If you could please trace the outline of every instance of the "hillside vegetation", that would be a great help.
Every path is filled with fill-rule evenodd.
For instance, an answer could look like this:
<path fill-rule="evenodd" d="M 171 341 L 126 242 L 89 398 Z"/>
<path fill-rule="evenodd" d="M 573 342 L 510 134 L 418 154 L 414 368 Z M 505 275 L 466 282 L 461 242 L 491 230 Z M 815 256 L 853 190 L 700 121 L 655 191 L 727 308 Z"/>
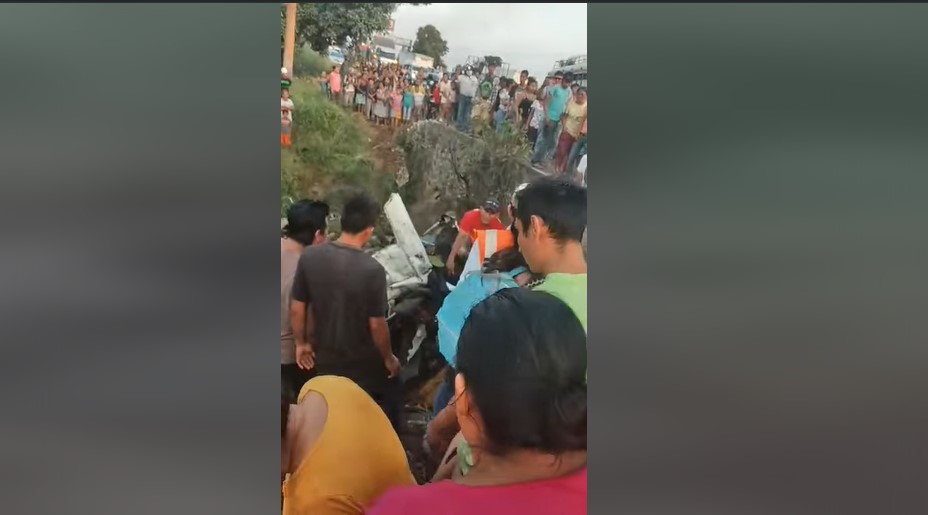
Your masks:
<path fill-rule="evenodd" d="M 295 106 L 293 114 L 294 124 L 292 135 L 293 145 L 288 149 L 281 149 L 281 214 L 295 200 L 302 198 L 326 199 L 334 208 L 340 204 L 345 192 L 350 189 L 364 189 L 383 201 L 395 187 L 393 177 L 376 169 L 373 151 L 364 122 L 349 111 L 338 106 L 326 99 L 317 81 L 306 77 L 297 77 L 293 82 L 291 93 Z"/>

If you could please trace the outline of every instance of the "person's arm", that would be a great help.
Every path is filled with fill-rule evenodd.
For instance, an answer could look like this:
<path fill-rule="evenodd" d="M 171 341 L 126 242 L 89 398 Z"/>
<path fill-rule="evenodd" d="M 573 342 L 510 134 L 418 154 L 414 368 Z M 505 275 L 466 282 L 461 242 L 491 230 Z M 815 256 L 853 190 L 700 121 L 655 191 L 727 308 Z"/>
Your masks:
<path fill-rule="evenodd" d="M 433 457 L 444 456 L 452 440 L 460 430 L 454 406 L 450 403 L 427 425 L 426 436 L 426 440 Z"/>
<path fill-rule="evenodd" d="M 561 115 L 559 121 L 560 122 L 562 127 L 563 127 L 568 118 L 568 115 L 572 106 L 573 106 L 573 101 L 571 100 L 570 99 L 565 107 L 564 111 Z"/>
<path fill-rule="evenodd" d="M 448 257 L 446 267 L 450 273 L 454 273 L 456 259 L 458 254 L 464 247 L 472 231 L 470 212 L 463 216 L 459 225 L 459 232 L 452 245 L 451 252 Z"/>
<path fill-rule="evenodd" d="M 461 477 L 460 472 L 459 460 L 461 459 L 457 454 L 457 448 L 460 441 L 463 440 L 463 435 L 459 432 L 451 441 L 438 469 L 430 482 L 434 482 Z"/>
<path fill-rule="evenodd" d="M 313 344 L 314 328 L 314 320 L 311 313 L 310 294 L 306 281 L 305 271 L 306 269 L 305 256 L 301 256 L 297 267 L 291 292 L 290 311 L 290 322 L 295 341 L 296 361 L 300 368 L 307 370 L 314 368 L 314 348 Z"/>
<path fill-rule="evenodd" d="M 546 93 L 542 103 L 544 117 L 543 122 L 548 125 L 549 119 L 548 115 L 549 109 L 549 105 L 551 101 L 551 95 L 548 93 Z"/>
<path fill-rule="evenodd" d="M 378 265 L 377 270 L 367 281 L 368 287 L 367 311 L 369 328 L 373 342 L 382 358 L 391 378 L 398 374 L 400 365 L 392 349 L 389 328 L 386 321 L 387 303 L 387 292 L 386 273 L 384 269 Z"/>

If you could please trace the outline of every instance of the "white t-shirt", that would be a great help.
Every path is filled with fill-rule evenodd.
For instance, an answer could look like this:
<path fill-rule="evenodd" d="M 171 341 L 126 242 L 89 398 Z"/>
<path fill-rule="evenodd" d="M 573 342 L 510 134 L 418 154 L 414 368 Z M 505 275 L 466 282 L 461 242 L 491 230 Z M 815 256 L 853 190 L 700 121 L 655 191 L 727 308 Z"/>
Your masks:
<path fill-rule="evenodd" d="M 451 99 L 453 92 L 450 81 L 441 81 L 439 87 L 441 95 L 441 103 L 443 104 L 448 103 Z"/>
<path fill-rule="evenodd" d="M 294 104 L 292 99 L 286 99 L 281 98 L 281 111 L 287 111 L 287 116 L 288 120 L 292 122 L 292 112 L 294 108 Z"/>
<path fill-rule="evenodd" d="M 532 128 L 539 129 L 542 125 L 544 117 L 544 108 L 541 102 L 537 98 L 532 104 L 532 109 L 531 118 L 528 125 Z"/>
<path fill-rule="evenodd" d="M 586 184 L 587 158 L 588 154 L 584 154 L 580 160 L 577 167 L 577 171 L 580 175 L 585 186 Z"/>
<path fill-rule="evenodd" d="M 510 98 L 508 90 L 503 89 L 498 92 L 499 102 L 499 110 L 506 111 L 509 109 Z"/>
<path fill-rule="evenodd" d="M 463 75 L 458 78 L 459 86 L 459 91 L 460 95 L 465 96 L 471 97 L 475 96 L 478 85 L 477 79 L 472 76 Z"/>

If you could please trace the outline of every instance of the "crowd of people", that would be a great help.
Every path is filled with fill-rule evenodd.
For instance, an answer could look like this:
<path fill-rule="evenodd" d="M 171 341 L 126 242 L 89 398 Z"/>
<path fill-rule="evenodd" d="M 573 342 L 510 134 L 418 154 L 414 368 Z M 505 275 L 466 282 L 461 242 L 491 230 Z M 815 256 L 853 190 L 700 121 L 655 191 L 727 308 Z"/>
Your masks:
<path fill-rule="evenodd" d="M 452 257 L 483 253 L 487 241 L 497 242 L 477 270 L 460 274 L 442 312 L 467 304 L 459 330 L 438 344 L 453 347 L 425 442 L 438 470 L 428 484 L 417 485 L 396 430 L 399 361 L 392 351 L 387 322 L 387 279 L 383 267 L 363 250 L 373 232 L 381 206 L 363 192 L 349 197 L 341 211 L 341 234 L 331 242 L 326 237 L 329 205 L 304 199 L 289 208 L 281 244 L 281 473 L 284 513 L 402 515 L 433 514 L 586 513 L 586 383 L 587 265 L 582 241 L 586 228 L 587 188 L 567 178 L 545 177 L 520 186 L 507 201 L 508 226 L 502 223 L 499 203 L 492 199 L 464 215 Z M 488 292 L 475 302 L 468 302 L 466 282 L 486 275 L 512 277 L 512 286 Z"/>
<path fill-rule="evenodd" d="M 384 125 L 397 126 L 427 119 L 450 119 L 450 84 L 446 73 L 440 77 L 416 71 L 395 64 L 377 65 L 371 62 L 361 62 L 355 67 L 347 67 L 344 77 L 337 66 L 321 74 L 320 83 L 329 98 L 360 113 L 370 121 Z"/>
<path fill-rule="evenodd" d="M 557 72 L 539 81 L 526 70 L 521 71 L 517 79 L 499 75 L 497 66 L 489 64 L 479 76 L 471 65 L 459 66 L 451 72 L 430 72 L 394 63 L 384 64 L 375 58 L 333 68 L 319 77 L 320 85 L 332 100 L 363 115 L 366 119 L 381 125 L 395 126 L 431 119 L 454 125 L 464 132 L 472 132 L 474 118 L 484 120 L 497 132 L 513 132 L 523 135 L 532 147 L 532 165 L 541 168 L 551 165 L 551 171 L 558 175 L 576 175 L 582 182 L 586 181 L 585 164 L 581 169 L 580 162 L 587 152 L 587 89 L 575 83 L 573 74 Z"/>

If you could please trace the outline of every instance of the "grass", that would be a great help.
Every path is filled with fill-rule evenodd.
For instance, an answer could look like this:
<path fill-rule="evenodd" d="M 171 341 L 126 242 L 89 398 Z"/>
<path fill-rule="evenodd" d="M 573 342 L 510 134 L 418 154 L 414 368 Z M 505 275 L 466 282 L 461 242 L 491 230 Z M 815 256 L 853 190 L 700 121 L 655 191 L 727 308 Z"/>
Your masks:
<path fill-rule="evenodd" d="M 294 54 L 293 73 L 295 77 L 319 77 L 323 71 L 327 72 L 331 70 L 334 65 L 328 58 L 304 46 L 304 47 L 296 49 Z"/>
<path fill-rule="evenodd" d="M 362 121 L 327 99 L 314 79 L 296 78 L 293 83 L 291 94 L 295 107 L 294 114 L 293 147 L 281 150 L 281 211 L 282 215 L 293 201 L 304 198 L 324 199 L 336 210 L 341 204 L 348 190 L 362 189 L 367 191 L 383 202 L 395 188 L 394 178 L 376 169 L 372 147 Z"/>

